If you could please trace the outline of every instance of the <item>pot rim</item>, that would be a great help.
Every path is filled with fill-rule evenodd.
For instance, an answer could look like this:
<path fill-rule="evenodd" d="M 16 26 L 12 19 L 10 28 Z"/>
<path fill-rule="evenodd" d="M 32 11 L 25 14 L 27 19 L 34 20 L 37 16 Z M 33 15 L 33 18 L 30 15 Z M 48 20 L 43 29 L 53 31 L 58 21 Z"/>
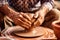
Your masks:
<path fill-rule="evenodd" d="M 53 27 L 57 27 L 60 28 L 60 25 L 56 24 L 59 23 L 60 23 L 60 20 L 59 20 L 52 22 Z"/>

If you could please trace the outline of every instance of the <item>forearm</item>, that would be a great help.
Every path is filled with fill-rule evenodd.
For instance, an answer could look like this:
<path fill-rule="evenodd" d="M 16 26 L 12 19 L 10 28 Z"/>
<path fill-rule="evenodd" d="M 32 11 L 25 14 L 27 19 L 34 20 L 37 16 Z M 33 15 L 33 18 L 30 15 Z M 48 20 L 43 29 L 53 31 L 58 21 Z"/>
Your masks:
<path fill-rule="evenodd" d="M 15 22 L 16 19 L 14 19 L 18 17 L 18 13 L 16 12 L 12 9 L 6 5 L 0 8 L 1 13 L 2 12 L 10 18 Z"/>
<path fill-rule="evenodd" d="M 44 16 L 49 12 L 49 11 L 47 7 L 42 6 L 40 10 L 39 10 L 43 17 Z"/>
<path fill-rule="evenodd" d="M 44 3 L 39 11 L 43 14 L 41 15 L 44 16 L 54 7 L 48 2 L 46 3 Z"/>
<path fill-rule="evenodd" d="M 10 33 L 10 35 L 12 33 L 19 32 L 23 30 L 26 30 L 20 26 L 11 26 L 13 27 L 9 27 L 8 29 L 2 31 L 2 33 L 8 34 Z M 9 33 L 8 33 L 8 32 L 9 32 Z"/>
<path fill-rule="evenodd" d="M 9 7 L 7 6 L 9 5 L 5 5 L 1 7 L 0 6 L 0 11 L 9 16 L 9 13 L 11 15 L 12 14 L 13 15 L 18 14 L 18 13 L 14 11 L 14 10 Z"/>
<path fill-rule="evenodd" d="M 12 26 L 12 31 L 17 32 L 18 31 L 25 30 L 23 27 L 19 26 L 14 26 L 13 28 Z"/>

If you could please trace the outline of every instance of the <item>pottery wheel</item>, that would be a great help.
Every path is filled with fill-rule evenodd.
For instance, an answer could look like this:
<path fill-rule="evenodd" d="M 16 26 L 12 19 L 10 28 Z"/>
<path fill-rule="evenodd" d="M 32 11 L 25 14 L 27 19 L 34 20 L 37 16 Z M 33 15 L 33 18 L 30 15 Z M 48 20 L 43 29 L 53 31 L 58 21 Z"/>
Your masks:
<path fill-rule="evenodd" d="M 29 32 L 23 33 L 15 33 L 15 35 L 26 38 L 30 38 L 43 36 L 45 34 L 45 30 L 41 27 L 36 27 L 34 28 L 33 29 L 33 30 Z"/>

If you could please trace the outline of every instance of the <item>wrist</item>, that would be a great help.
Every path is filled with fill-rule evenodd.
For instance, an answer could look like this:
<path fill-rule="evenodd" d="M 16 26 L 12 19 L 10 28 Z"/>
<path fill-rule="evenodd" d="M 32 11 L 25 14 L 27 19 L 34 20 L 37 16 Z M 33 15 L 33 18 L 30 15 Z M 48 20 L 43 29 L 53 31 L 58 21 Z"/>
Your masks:
<path fill-rule="evenodd" d="M 49 9 L 43 6 L 42 6 L 40 10 L 39 11 L 41 15 L 45 17 L 46 14 L 48 13 Z"/>
<path fill-rule="evenodd" d="M 45 7 L 48 9 L 49 9 L 49 11 L 53 8 L 52 4 L 48 2 L 46 2 L 42 5 Z"/>
<path fill-rule="evenodd" d="M 39 12 L 44 15 L 41 16 L 45 16 L 53 7 L 49 2 L 47 2 L 43 4 L 39 11 L 41 11 Z"/>

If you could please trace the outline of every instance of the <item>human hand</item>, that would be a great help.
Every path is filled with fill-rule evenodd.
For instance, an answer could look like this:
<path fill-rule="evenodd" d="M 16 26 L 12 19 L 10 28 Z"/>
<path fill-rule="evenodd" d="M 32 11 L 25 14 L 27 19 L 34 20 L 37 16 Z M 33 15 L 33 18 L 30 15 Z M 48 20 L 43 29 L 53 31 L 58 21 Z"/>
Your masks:
<path fill-rule="evenodd" d="M 20 26 L 11 26 L 13 27 L 8 27 L 10 28 L 5 29 L 1 32 L 2 34 L 2 36 L 11 35 L 12 33 L 19 32 L 24 30 L 26 29 Z"/>
<path fill-rule="evenodd" d="M 27 15 L 29 14 L 21 12 L 17 15 L 18 17 L 13 19 L 16 24 L 24 28 L 29 29 L 31 26 L 31 18 Z"/>
<path fill-rule="evenodd" d="M 34 26 L 38 26 L 42 24 L 44 20 L 44 15 L 41 11 L 37 11 L 34 16 L 35 19 L 36 17 L 36 21 L 34 22 Z"/>

